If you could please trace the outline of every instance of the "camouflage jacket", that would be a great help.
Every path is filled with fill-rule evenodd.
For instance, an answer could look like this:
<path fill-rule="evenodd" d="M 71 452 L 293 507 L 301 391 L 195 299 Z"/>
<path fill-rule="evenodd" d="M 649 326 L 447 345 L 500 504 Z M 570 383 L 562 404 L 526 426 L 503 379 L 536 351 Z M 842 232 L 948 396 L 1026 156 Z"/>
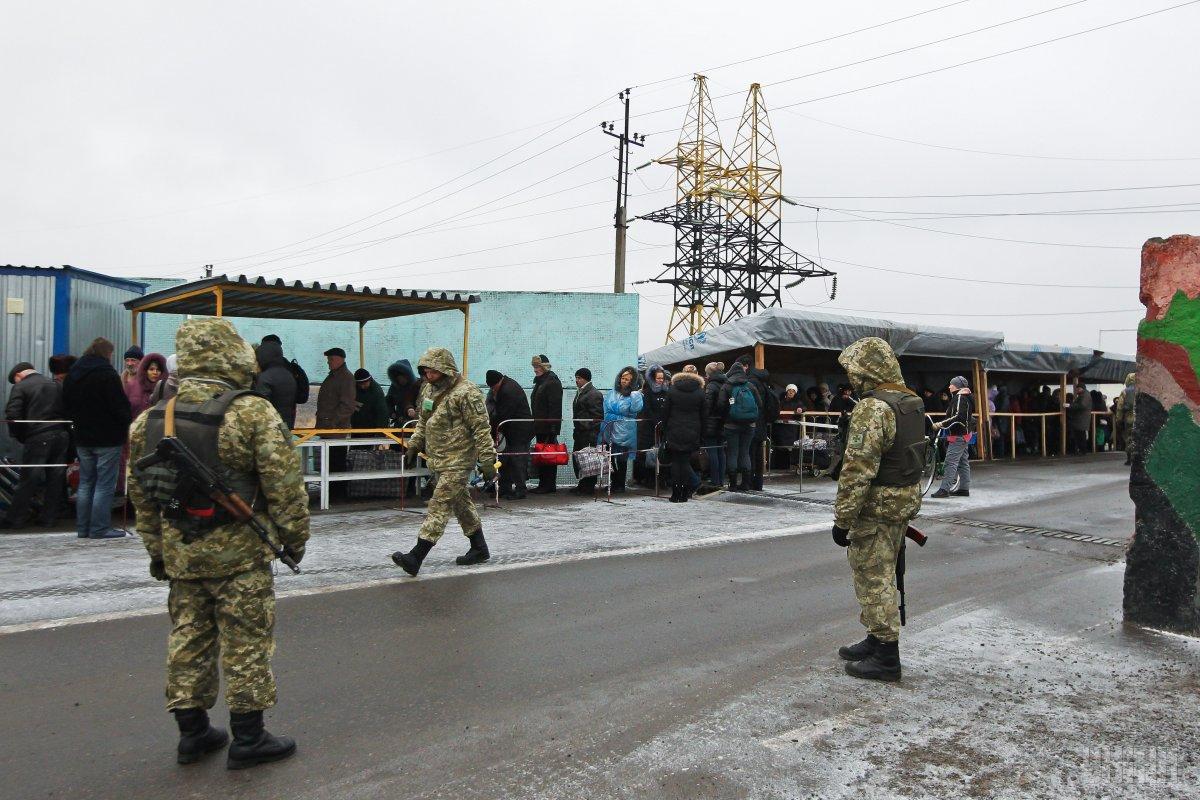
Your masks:
<path fill-rule="evenodd" d="M 919 483 L 908 486 L 873 486 L 871 482 L 877 475 L 882 455 L 890 449 L 896 437 L 896 424 L 894 414 L 885 402 L 866 396 L 857 403 L 851 415 L 835 504 L 835 525 L 851 530 L 872 522 L 896 524 L 905 523 L 918 515 L 921 503 Z M 872 390 L 883 383 L 903 384 L 903 379 L 898 362 L 888 343 L 876 337 L 867 337 L 852 344 L 840 354 L 839 359 L 856 391 L 861 394 Z"/>
<path fill-rule="evenodd" d="M 1136 373 L 1128 373 L 1124 383 L 1125 388 L 1117 397 L 1115 411 L 1116 418 L 1131 427 L 1135 421 L 1136 407 Z"/>
<path fill-rule="evenodd" d="M 473 469 L 477 463 L 494 463 L 496 456 L 483 396 L 479 389 L 460 374 L 452 355 L 447 349 L 434 347 L 426 351 L 417 365 L 441 372 L 444 377 L 435 384 L 428 381 L 423 383 L 417 402 L 418 418 L 415 430 L 407 445 L 425 453 L 428 466 L 435 472 Z"/>
<path fill-rule="evenodd" d="M 218 431 L 218 457 L 227 468 L 257 475 L 259 483 L 259 518 L 274 538 L 302 554 L 309 535 L 308 499 L 301 473 L 299 459 L 288 431 L 272 405 L 264 398 L 247 394 L 231 404 Z M 130 470 L 129 493 L 137 513 L 137 529 L 152 559 L 161 559 L 171 579 L 221 578 L 268 565 L 273 556 L 249 527 L 235 522 L 220 526 L 189 544 L 184 543 L 181 532 L 162 516 L 138 478 L 137 470 Z M 253 382 L 256 362 L 251 349 L 226 319 L 203 318 L 184 321 L 176 336 L 179 381 L 178 396 L 180 402 L 199 403 L 233 388 L 249 388 Z M 131 461 L 144 452 L 147 416 L 144 411 L 134 422 L 130 430 Z"/>

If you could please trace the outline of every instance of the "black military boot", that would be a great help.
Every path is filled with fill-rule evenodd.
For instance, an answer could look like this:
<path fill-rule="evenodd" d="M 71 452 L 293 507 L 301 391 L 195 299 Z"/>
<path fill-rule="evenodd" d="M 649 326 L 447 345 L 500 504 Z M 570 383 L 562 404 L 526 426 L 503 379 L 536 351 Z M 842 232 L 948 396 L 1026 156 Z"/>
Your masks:
<path fill-rule="evenodd" d="M 294 754 L 297 745 L 291 737 L 276 736 L 265 730 L 263 722 L 263 710 L 247 712 L 231 712 L 230 720 L 233 740 L 228 752 L 227 769 L 242 769 L 287 758 Z"/>
<path fill-rule="evenodd" d="M 456 558 L 456 564 L 463 566 L 486 562 L 490 557 L 490 553 L 481 528 L 469 536 L 470 546 L 467 552 L 463 555 Z"/>
<path fill-rule="evenodd" d="M 898 642 L 878 642 L 875 651 L 863 660 L 845 663 L 845 671 L 852 676 L 859 678 L 892 682 L 899 681 L 901 677 L 901 666 L 898 650 Z"/>
<path fill-rule="evenodd" d="M 392 554 L 392 561 L 412 577 L 417 575 L 424 559 L 434 544 L 427 540 L 418 538 L 417 542 L 413 549 L 407 553 L 397 551 Z"/>
<path fill-rule="evenodd" d="M 874 653 L 880 643 L 880 641 L 869 633 L 866 638 L 857 644 L 840 647 L 837 654 L 843 659 L 849 661 L 860 661 L 868 657 Z"/>
<path fill-rule="evenodd" d="M 228 743 L 229 737 L 225 730 L 211 725 L 206 710 L 202 708 L 188 708 L 173 710 L 180 733 L 180 738 L 177 749 L 177 763 L 182 764 L 190 764 L 199 761 L 203 756 L 222 748 Z"/>

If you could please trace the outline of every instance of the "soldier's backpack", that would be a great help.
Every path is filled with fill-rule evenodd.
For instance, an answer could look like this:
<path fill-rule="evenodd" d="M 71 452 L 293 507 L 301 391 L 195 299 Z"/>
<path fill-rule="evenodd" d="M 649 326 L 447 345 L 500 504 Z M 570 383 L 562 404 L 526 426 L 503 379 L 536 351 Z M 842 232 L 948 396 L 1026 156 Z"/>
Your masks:
<path fill-rule="evenodd" d="M 287 367 L 294 377 L 296 383 L 295 404 L 302 405 L 308 402 L 310 394 L 310 382 L 306 372 L 296 360 L 293 358 Z"/>
<path fill-rule="evenodd" d="M 753 422 L 759 419 L 759 406 L 749 382 L 744 382 L 736 385 L 731 393 L 729 403 L 730 403 L 729 420 L 737 422 Z"/>

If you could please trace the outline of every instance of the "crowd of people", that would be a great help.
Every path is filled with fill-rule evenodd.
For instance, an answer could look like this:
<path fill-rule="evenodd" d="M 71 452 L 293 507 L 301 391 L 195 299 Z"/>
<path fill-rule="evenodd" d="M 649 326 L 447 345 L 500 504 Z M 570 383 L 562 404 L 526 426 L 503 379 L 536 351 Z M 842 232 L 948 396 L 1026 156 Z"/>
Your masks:
<path fill-rule="evenodd" d="M 563 384 L 544 353 L 530 360 L 532 389 L 528 394 L 518 379 L 494 370 L 486 371 L 486 409 L 503 466 L 498 477 L 503 498 L 514 500 L 558 491 L 558 467 L 570 463 L 579 479 L 572 492 L 592 496 L 601 475 L 581 472 L 578 452 L 602 445 L 611 455 L 611 469 L 603 477 L 618 494 L 630 484 L 653 488 L 667 475 L 673 502 L 684 502 L 696 493 L 726 487 L 734 491 L 762 489 L 765 444 L 771 437 L 786 459 L 796 434 L 775 425 L 805 413 L 847 415 L 858 401 L 849 384 L 818 383 L 802 391 L 791 382 L 779 390 L 747 354 L 727 366 L 721 362 L 686 366 L 674 375 L 659 365 L 621 368 L 609 390 L 596 387 L 589 367 L 577 368 L 571 414 L 572 450 L 558 440 L 563 432 Z M 178 392 L 177 357 L 129 347 L 118 372 L 112 367 L 113 343 L 98 338 L 79 359 L 62 353 L 49 359 L 47 378 L 26 361 L 13 367 L 8 378 L 14 386 L 5 412 L 9 422 L 10 433 L 23 447 L 23 464 L 65 464 L 78 460 L 77 532 L 80 537 L 103 539 L 124 535 L 112 526 L 110 509 L 125 477 L 127 427 L 145 410 Z M 335 346 L 324 352 L 329 372 L 320 380 L 315 405 L 315 428 L 326 431 L 371 430 L 414 426 L 418 417 L 424 370 L 401 358 L 387 368 L 387 390 L 367 369 L 349 370 L 344 349 Z M 1017 392 L 995 385 L 987 391 L 992 452 L 1008 456 L 1015 440 L 1017 454 L 1040 454 L 1042 420 L 1009 414 L 1045 414 L 1046 442 L 1057 442 L 1065 408 L 1069 453 L 1092 450 L 1093 409 L 1111 410 L 1103 394 L 1078 382 L 1066 399 L 1058 389 L 1032 384 Z M 296 426 L 297 409 L 309 401 L 310 381 L 300 364 L 286 357 L 280 336 L 267 335 L 254 347 L 258 370 L 253 389 L 271 403 L 288 429 Z M 947 472 L 960 476 L 959 494 L 969 492 L 969 456 L 975 454 L 974 401 L 968 388 L 950 384 L 943 388 L 919 387 L 926 412 L 962 428 L 947 455 Z M 2 526 L 25 525 L 41 486 L 40 523 L 49 527 L 66 508 L 66 467 L 22 470 Z M 1112 417 L 1095 421 L 1095 449 L 1121 448 L 1125 444 L 1118 397 L 1111 406 Z M 330 472 L 345 472 L 349 447 L 329 447 Z M 331 483 L 331 499 L 345 498 L 346 481 Z"/>

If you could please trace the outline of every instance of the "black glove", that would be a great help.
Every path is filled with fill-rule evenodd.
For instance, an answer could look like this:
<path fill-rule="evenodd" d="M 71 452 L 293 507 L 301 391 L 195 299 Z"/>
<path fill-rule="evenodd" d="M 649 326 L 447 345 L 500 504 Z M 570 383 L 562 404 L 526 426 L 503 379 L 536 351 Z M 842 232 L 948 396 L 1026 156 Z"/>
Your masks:
<path fill-rule="evenodd" d="M 417 448 L 411 446 L 406 449 L 405 454 L 404 461 L 406 469 L 412 469 L 416 467 L 419 454 Z"/>
<path fill-rule="evenodd" d="M 168 580 L 168 576 L 166 572 L 164 563 L 162 559 L 154 559 L 150 561 L 149 571 L 152 578 L 161 581 Z"/>
<path fill-rule="evenodd" d="M 844 528 L 839 527 L 835 524 L 832 529 L 832 536 L 835 543 L 841 547 L 847 547 L 849 543 L 849 530 Z"/>
<path fill-rule="evenodd" d="M 298 546 L 287 546 L 287 551 L 297 565 L 303 560 L 305 553 L 305 545 L 300 545 Z"/>

